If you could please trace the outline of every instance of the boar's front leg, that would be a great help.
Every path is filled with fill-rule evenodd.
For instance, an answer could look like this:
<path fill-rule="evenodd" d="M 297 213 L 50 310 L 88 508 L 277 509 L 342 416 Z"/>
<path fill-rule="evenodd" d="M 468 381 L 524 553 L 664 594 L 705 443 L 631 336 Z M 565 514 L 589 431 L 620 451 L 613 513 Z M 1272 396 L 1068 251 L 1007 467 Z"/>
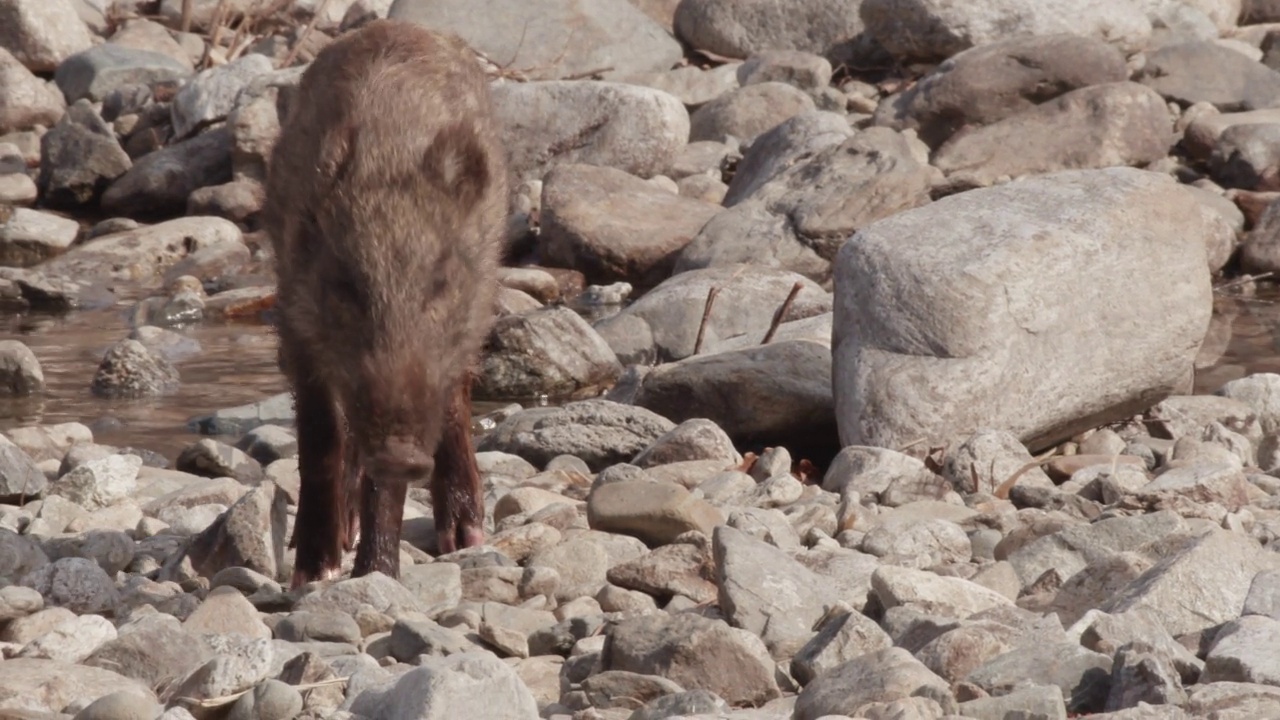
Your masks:
<path fill-rule="evenodd" d="M 334 577 L 341 568 L 343 547 L 347 540 L 347 492 L 344 481 L 344 454 L 345 436 L 332 393 L 309 372 L 294 372 L 294 387 L 299 455 L 300 493 L 292 543 L 297 549 L 291 586 L 295 588 L 312 581 Z"/>
<path fill-rule="evenodd" d="M 470 376 L 468 372 L 458 384 L 449 407 L 442 437 L 435 456 L 435 466 L 430 485 L 439 553 L 445 554 L 484 543 L 485 509 L 483 499 L 483 487 L 476 461 L 470 430 L 471 413 Z"/>

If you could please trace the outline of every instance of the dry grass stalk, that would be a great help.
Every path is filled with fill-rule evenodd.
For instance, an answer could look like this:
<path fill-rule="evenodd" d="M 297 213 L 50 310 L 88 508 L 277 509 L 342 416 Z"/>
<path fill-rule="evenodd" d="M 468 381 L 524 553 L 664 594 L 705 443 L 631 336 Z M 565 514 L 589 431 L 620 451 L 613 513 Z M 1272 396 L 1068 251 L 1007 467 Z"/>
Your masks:
<path fill-rule="evenodd" d="M 994 490 L 993 495 L 1000 499 L 1008 499 L 1009 494 L 1019 478 L 1028 471 L 1034 468 L 1042 466 L 1058 455 L 1060 448 L 1055 447 L 1044 454 L 1023 465 L 1008 478 L 1004 481 Z"/>
<path fill-rule="evenodd" d="M 230 705 L 243 696 L 251 692 L 253 687 L 245 690 L 214 698 L 198 699 L 187 697 L 173 698 L 177 702 L 204 709 L 214 709 Z M 303 692 L 322 687 L 346 684 L 350 678 L 344 677 L 309 683 L 305 683 L 294 686 L 298 691 Z"/>
<path fill-rule="evenodd" d="M 767 344 L 772 340 L 784 317 L 793 303 L 796 297 L 803 288 L 803 282 L 797 281 L 792 287 L 785 299 L 773 316 L 771 323 L 766 334 L 761 342 L 761 346 Z"/>
<path fill-rule="evenodd" d="M 701 350 L 704 338 L 705 331 L 715 299 L 720 290 L 720 286 L 712 286 L 708 291 L 692 354 L 697 356 Z"/>

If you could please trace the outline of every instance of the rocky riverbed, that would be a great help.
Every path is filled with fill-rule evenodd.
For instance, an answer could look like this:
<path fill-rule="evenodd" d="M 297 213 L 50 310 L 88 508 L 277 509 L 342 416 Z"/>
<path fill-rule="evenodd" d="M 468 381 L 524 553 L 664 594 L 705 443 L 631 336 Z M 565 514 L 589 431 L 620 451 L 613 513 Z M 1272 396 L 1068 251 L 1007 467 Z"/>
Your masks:
<path fill-rule="evenodd" d="M 0 718 L 106 720 L 373 718 L 805 720 L 1255 718 L 1280 716 L 1280 500 L 1280 362 L 1276 362 L 1274 274 L 1280 266 L 1280 3 L 1263 0 L 791 0 L 296 0 L 0 0 L 0 557 Z M 270 323 L 276 288 L 258 219 L 267 159 L 303 67 L 328 40 L 373 18 L 390 16 L 460 33 L 488 71 L 514 174 L 510 262 L 474 394 L 489 528 L 487 545 L 437 557 L 428 493 L 410 490 L 399 580 L 377 574 L 287 590 L 298 480 L 292 406 L 275 371 Z"/>

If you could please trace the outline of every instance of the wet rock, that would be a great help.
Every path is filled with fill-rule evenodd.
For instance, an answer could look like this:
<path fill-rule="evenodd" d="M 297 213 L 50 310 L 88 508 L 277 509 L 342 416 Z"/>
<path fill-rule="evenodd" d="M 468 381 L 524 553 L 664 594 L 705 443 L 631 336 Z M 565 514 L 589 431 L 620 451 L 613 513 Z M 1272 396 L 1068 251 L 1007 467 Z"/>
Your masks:
<path fill-rule="evenodd" d="M 635 404 L 677 421 L 684 421 L 695 417 L 710 419 L 718 425 L 738 444 L 819 445 L 835 441 L 830 375 L 830 352 L 826 344 L 803 341 L 773 342 L 767 345 L 687 358 L 678 362 L 656 367 L 644 376 L 632 400 Z"/>
<path fill-rule="evenodd" d="M 947 174 L 951 184 L 958 188 L 981 187 L 995 184 L 1002 179 L 1066 170 L 1145 165 L 1165 156 L 1174 142 L 1171 119 L 1164 101 L 1154 92 L 1135 83 L 1120 82 L 1082 88 L 982 128 L 953 137 L 934 154 L 933 164 Z M 1010 137 L 1021 138 L 1012 143 Z"/>
<path fill-rule="evenodd" d="M 269 424 L 257 427 L 249 431 L 237 442 L 236 447 L 265 467 L 276 461 L 297 455 L 297 437 L 291 430 L 282 426 Z"/>
<path fill-rule="evenodd" d="M 833 346 L 836 407 L 843 443 L 897 447 L 925 436 L 932 441 L 961 440 L 980 425 L 1005 427 L 1030 447 L 1038 448 L 1111 417 L 1120 418 L 1174 392 L 1186 378 L 1208 323 L 1208 272 L 1204 260 L 1204 222 L 1197 208 L 1173 182 L 1152 173 L 1118 168 L 1098 171 L 1069 171 L 952 197 L 874 224 L 845 246 L 836 265 L 837 300 Z M 881 273 L 887 256 L 901 273 L 903 258 L 960 268 L 951 257 L 975 257 L 975 248 L 962 249 L 956 238 L 980 238 L 974 242 L 999 254 L 985 256 L 981 271 L 992 285 L 974 286 L 968 279 L 941 297 L 938 270 L 928 270 L 932 295 L 927 309 L 911 310 L 899 298 L 887 303 L 860 278 Z M 1079 278 L 1055 273 L 1064 302 L 1078 304 L 1089 326 L 1066 334 L 1065 305 L 1054 302 L 1053 319 L 1046 313 L 1044 276 L 1021 269 L 1029 262 L 1042 267 L 1049 252 L 1065 260 L 1082 252 L 1093 258 L 1103 238 L 1118 249 L 1106 253 L 1115 275 L 1081 265 Z M 1086 391 L 1062 347 L 1081 348 L 1081 333 L 1126 350 L 1121 356 L 1143 359 L 1132 371 L 1112 362 L 1107 369 L 1117 374 Z M 1165 279 L 1146 291 L 1134 281 L 1154 277 L 1142 269 L 1157 245 L 1164 253 L 1171 241 L 1181 243 L 1184 265 L 1166 267 L 1162 277 L 1182 276 L 1181 293 L 1172 295 Z M 1097 314 L 1105 296 L 1145 294 L 1160 298 L 1159 320 L 1140 321 L 1128 306 L 1107 320 Z M 987 317 L 987 292 L 1012 312 L 999 332 L 988 322 L 977 334 L 963 331 L 961 317 Z M 1025 398 L 1010 415 L 986 406 L 980 398 Z M 964 358 L 923 364 L 905 375 L 904 357 L 923 353 L 930 357 Z M 1008 370 L 1012 363 L 1028 363 L 1027 381 L 1035 387 L 1022 392 Z M 991 362 L 977 347 L 1002 347 L 993 367 L 1005 368 L 973 386 Z M 893 409 L 884 403 L 882 369 L 893 367 Z M 1034 303 L 1007 305 L 1034 276 Z M 1147 234 L 1134 235 L 1128 225 L 1135 212 L 1143 212 Z M 1039 242 L 1007 244 L 1003 238 L 1026 237 L 1035 232 Z M 980 222 L 984 230 L 974 235 L 962 229 L 969 222 Z M 927 394 L 928 412 L 911 410 Z M 852 331 L 854 326 L 884 328 L 869 334 Z M 1132 353 L 1138 342 L 1152 351 Z M 1085 204 L 1092 208 L 1087 218 L 1078 212 Z M 1034 257 L 1018 260 L 1018 252 L 1033 252 Z M 946 231 L 934 220 L 946 216 Z M 940 243 L 925 239 L 942 232 Z"/>
<path fill-rule="evenodd" d="M 936 148 L 963 127 L 989 125 L 1032 108 L 1070 91 L 1093 85 L 1121 82 L 1129 78 L 1124 57 L 1119 50 L 1100 39 L 1063 32 L 1055 35 L 1006 38 L 958 53 L 906 91 L 883 102 L 875 113 L 876 123 L 900 129 L 916 129 L 922 141 Z"/>
<path fill-rule="evenodd" d="M 136 455 L 114 454 L 99 459 L 86 462 L 71 470 L 57 480 L 50 488 L 50 493 L 67 498 L 87 510 L 91 511 L 112 506 L 132 496 L 136 491 L 138 473 L 142 465 L 142 459 Z"/>
<path fill-rule="evenodd" d="M 713 692 L 732 705 L 759 705 L 780 695 L 773 674 L 773 665 L 763 644 L 755 635 L 730 627 L 722 622 L 687 613 L 671 616 L 660 614 L 625 619 L 613 626 L 607 635 L 601 655 L 601 665 L 606 670 L 622 670 L 667 678 L 688 689 L 701 689 Z"/>
<path fill-rule="evenodd" d="M 711 352 L 729 340 L 746 335 L 756 346 L 767 332 L 772 318 L 796 283 L 802 285 L 783 321 L 825 311 L 829 296 L 815 283 L 798 274 L 775 269 L 736 265 L 683 272 L 664 282 L 617 314 L 596 324 L 596 329 L 610 345 L 623 364 L 667 362 L 688 357 L 693 353 L 700 327 L 703 335 L 703 352 Z M 702 320 L 708 295 L 714 288 L 716 295 L 704 326 Z"/>
<path fill-rule="evenodd" d="M 210 415 L 194 417 L 188 421 L 188 426 L 204 434 L 213 435 L 239 435 L 265 424 L 291 425 L 294 420 L 293 399 L 291 393 L 280 393 L 254 403 L 219 410 Z"/>
<path fill-rule="evenodd" d="M 0 95 L 0 134 L 32 129 L 39 124 L 49 128 L 62 117 L 66 107 L 65 99 L 55 86 L 51 86 L 34 74 L 0 43 L 0 85 L 6 89 Z"/>
<path fill-rule="evenodd" d="M 523 313 L 503 316 L 496 321 L 488 336 L 474 393 L 479 398 L 509 398 L 534 397 L 543 394 L 556 397 L 582 396 L 612 384 L 622 371 L 614 352 L 579 314 L 565 307 L 547 307 Z"/>
<path fill-rule="evenodd" d="M 8 218 L 0 223 L 0 265 L 14 267 L 29 267 L 64 251 L 75 241 L 79 234 L 79 224 L 74 220 L 49 213 L 23 208 L 14 208 Z"/>
<path fill-rule="evenodd" d="M 713 206 L 671 194 L 627 173 L 612 168 L 583 165 L 561 165 L 547 174 L 543 184 L 540 244 L 541 260 L 550 264 L 581 270 L 589 282 L 604 283 L 625 280 L 642 285 L 655 285 L 670 275 L 677 254 L 719 209 Z"/>
<path fill-rule="evenodd" d="M 0 436 L 0 502 L 15 503 L 43 494 L 48 485 L 48 480 L 34 460 L 19 447 L 7 438 Z"/>
<path fill-rule="evenodd" d="M 200 188 L 232 181 L 231 164 L 232 135 L 229 129 L 222 126 L 148 154 L 140 159 L 125 173 L 115 180 L 102 196 L 103 209 L 120 215 L 180 215 L 186 210 L 189 194 Z"/>
<path fill-rule="evenodd" d="M 211 439 L 205 439 L 190 445 L 181 452 L 175 462 L 175 469 L 204 477 L 232 477 L 243 483 L 252 485 L 258 483 L 263 477 L 262 465 L 239 449 Z"/>
<path fill-rule="evenodd" d="M 118 282 L 157 281 L 168 268 L 191 254 L 206 248 L 222 245 L 243 246 L 242 233 L 235 224 L 221 218 L 199 217 L 187 217 L 98 237 L 91 242 L 79 245 L 41 265 L 41 270 L 47 275 L 72 277 L 82 280 L 114 280 Z"/>
<path fill-rule="evenodd" d="M 45 385 L 45 380 L 42 368 L 35 354 L 24 344 L 16 340 L 2 340 L 0 344 L 0 394 L 18 397 L 43 392 Z M 0 441 L 0 447 L 4 446 L 4 441 Z M 6 494 L 0 490 L 0 497 Z"/>
<path fill-rule="evenodd" d="M 20 0 L 5 0 L 0 6 L 0 45 L 32 72 L 50 72 L 71 55 L 92 46 L 92 34 L 77 13 L 72 0 L 52 0 L 42 3 L 31 3 Z"/>
<path fill-rule="evenodd" d="M 132 165 L 132 161 L 119 144 L 114 133 L 87 101 L 81 101 L 73 104 L 52 129 L 41 138 L 41 159 L 38 185 L 45 202 L 52 207 L 76 207 L 95 203 L 111 182 L 126 172 Z"/>
<path fill-rule="evenodd" d="M 48 659 L 14 658 L 4 661 L 5 671 L 0 674 L 0 698 L 14 700 L 0 700 L 7 708 L 15 707 L 14 699 L 21 703 L 17 708 L 56 714 L 71 706 L 87 705 L 99 698 L 115 692 L 127 692 L 155 702 L 155 695 L 148 686 L 106 669 L 72 664 Z"/>
<path fill-rule="evenodd" d="M 485 0 L 480 5 L 462 0 L 427 2 L 420 0 L 398 0 L 393 3 L 388 16 L 456 33 L 480 52 L 513 68 L 524 70 L 534 79 L 552 79 L 599 72 L 607 79 L 632 73 L 667 70 L 681 59 L 681 48 L 661 26 L 626 0 L 611 0 L 585 5 L 549 0 L 535 0 L 515 7 L 493 0 Z"/>
<path fill-rule="evenodd" d="M 611 167 L 645 178 L 664 172 L 689 138 L 689 116 L 683 105 L 676 97 L 658 90 L 615 83 L 571 81 L 504 83 L 494 87 L 495 114 L 503 124 L 502 139 L 509 152 L 513 178 L 540 179 L 550 167 L 558 164 L 577 163 Z"/>
<path fill-rule="evenodd" d="M 969 48 L 990 44 L 1015 35 L 1039 36 L 1069 33 L 1106 40 L 1128 54 L 1144 49 L 1151 35 L 1152 27 L 1142 8 L 1136 4 L 1114 4 L 1099 0 L 1072 0 L 1049 7 L 1031 0 L 988 0 L 958 6 L 939 0 L 863 0 L 860 13 L 868 32 L 889 52 L 900 60 L 942 60 Z"/>
<path fill-rule="evenodd" d="M 870 128 L 785 170 L 734 207 L 713 217 L 682 252 L 675 271 L 747 262 L 795 271 L 823 283 L 830 279 L 830 261 L 851 234 L 881 218 L 928 203 L 933 171 L 918 157 L 905 137 L 887 128 Z"/>
<path fill-rule="evenodd" d="M 69 103 L 84 98 L 94 102 L 102 101 L 113 91 L 128 85 L 148 85 L 168 83 L 184 80 L 192 74 L 192 68 L 162 53 L 136 49 L 112 43 L 106 43 L 78 52 L 59 65 L 55 74 L 55 81 Z"/>
<path fill-rule="evenodd" d="M 118 593 L 114 582 L 94 561 L 82 558 L 64 558 L 35 569 L 22 578 L 20 583 L 41 593 L 47 604 L 64 607 L 80 614 L 110 612 L 114 610 L 118 600 Z"/>
<path fill-rule="evenodd" d="M 152 352 L 136 340 L 126 339 L 113 346 L 105 353 L 91 384 L 91 392 L 101 397 L 120 398 L 152 397 L 168 394 L 176 390 L 179 380 L 178 372 L 168 360 L 162 356 Z"/>
<path fill-rule="evenodd" d="M 561 454 L 573 455 L 583 460 L 594 471 L 629 460 L 659 437 L 673 428 L 674 423 L 650 411 L 604 400 L 595 399 L 570 403 L 558 408 L 535 408 L 516 413 L 479 441 L 477 449 L 483 451 L 499 450 L 517 455 L 540 467 Z"/>
<path fill-rule="evenodd" d="M 1150 53 L 1138 80 L 1157 91 L 1161 96 L 1185 106 L 1200 102 L 1210 103 L 1223 112 L 1248 111 L 1280 106 L 1280 74 L 1234 50 L 1214 42 L 1198 41 L 1166 45 Z"/>
<path fill-rule="evenodd" d="M 192 540 L 186 554 L 196 571 L 205 576 L 211 576 L 225 567 L 245 567 L 272 578 L 277 577 L 283 564 L 286 541 L 286 512 L 287 496 L 273 482 L 263 482 L 238 500 L 210 526 Z"/>
<path fill-rule="evenodd" d="M 640 480 L 624 480 L 596 486 L 588 497 L 587 518 L 592 529 L 634 536 L 651 545 L 663 545 L 671 542 L 682 533 L 695 530 L 709 535 L 714 527 L 724 523 L 724 516 L 719 510 L 678 485 Z"/>
<path fill-rule="evenodd" d="M 1252 409 L 1263 433 L 1270 434 L 1280 432 L 1280 375 L 1272 373 L 1255 373 L 1248 376 L 1226 383 L 1213 394 L 1237 401 Z"/>
<path fill-rule="evenodd" d="M 956 702 L 946 682 L 932 673 L 902 648 L 892 647 L 863 655 L 833 668 L 813 680 L 800 692 L 793 717 L 797 720 L 812 720 L 831 715 L 859 715 L 862 707 L 870 703 L 885 702 L 914 697 L 933 699 L 945 712 L 955 712 Z"/>
<path fill-rule="evenodd" d="M 377 687 L 358 693 L 350 705 L 352 712 L 367 717 L 378 717 L 390 720 L 408 720 L 433 717 L 484 717 L 496 720 L 534 720 L 539 717 L 537 704 L 529 690 L 510 667 L 489 653 L 468 652 L 427 661 L 421 666 Z"/>

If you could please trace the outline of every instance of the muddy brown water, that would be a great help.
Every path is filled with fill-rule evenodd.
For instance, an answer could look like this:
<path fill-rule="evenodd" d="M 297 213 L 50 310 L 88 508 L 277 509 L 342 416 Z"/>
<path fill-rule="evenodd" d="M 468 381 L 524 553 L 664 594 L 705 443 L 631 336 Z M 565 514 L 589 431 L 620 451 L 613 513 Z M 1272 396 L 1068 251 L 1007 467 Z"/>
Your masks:
<path fill-rule="evenodd" d="M 91 427 L 98 442 L 149 449 L 173 460 L 181 449 L 201 436 L 189 430 L 188 419 L 219 409 L 258 401 L 287 389 L 276 366 L 276 339 L 270 326 L 262 322 L 206 323 L 183 328 L 179 331 L 200 342 L 203 351 L 178 363 L 182 381 L 178 392 L 158 399 L 110 400 L 94 397 L 88 387 L 104 350 L 130 333 L 126 308 L 81 311 L 61 316 L 32 314 L 0 316 L 0 338 L 17 338 L 32 348 L 42 364 L 48 387 L 43 395 L 20 399 L 0 398 L 0 431 L 37 423 L 81 422 Z M 1210 392 L 1225 382 L 1255 372 L 1280 372 L 1280 288 L 1271 288 L 1252 298 L 1219 298 L 1216 322 L 1230 325 L 1230 339 L 1222 356 L 1196 375 L 1196 392 Z M 476 402 L 477 415 L 506 404 Z"/>

